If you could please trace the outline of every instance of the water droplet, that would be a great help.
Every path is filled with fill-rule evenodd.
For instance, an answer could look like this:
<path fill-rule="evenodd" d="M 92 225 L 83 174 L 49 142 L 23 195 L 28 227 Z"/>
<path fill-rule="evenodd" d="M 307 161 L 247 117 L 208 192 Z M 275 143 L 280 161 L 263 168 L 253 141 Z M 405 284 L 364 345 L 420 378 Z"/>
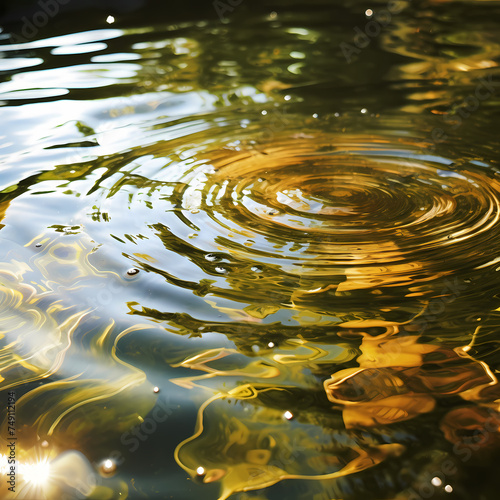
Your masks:
<path fill-rule="evenodd" d="M 204 467 L 200 466 L 196 469 L 197 476 L 201 476 L 205 474 L 205 470 Z"/>
<path fill-rule="evenodd" d="M 362 108 L 361 111 L 362 114 L 366 114 L 368 110 L 366 108 Z"/>
<path fill-rule="evenodd" d="M 115 472 L 117 467 L 116 468 L 116 464 L 113 460 L 109 459 L 105 459 L 102 463 L 100 467 L 101 472 L 107 475 L 109 475 Z"/>
<path fill-rule="evenodd" d="M 431 483 L 432 485 L 437 487 L 442 485 L 442 480 L 438 477 L 437 476 L 432 478 Z"/>
<path fill-rule="evenodd" d="M 139 273 L 139 269 L 135 268 L 132 268 L 128 270 L 127 273 L 128 276 L 133 276 L 138 274 Z"/>
<path fill-rule="evenodd" d="M 287 409 L 283 415 L 285 419 L 290 420 L 293 418 L 293 414 L 289 411 Z"/>
<path fill-rule="evenodd" d="M 274 342 L 269 342 L 268 345 L 269 348 L 273 348 L 275 346 Z"/>
<path fill-rule="evenodd" d="M 262 110 L 261 113 L 263 115 L 267 115 L 267 111 L 266 110 Z"/>
<path fill-rule="evenodd" d="M 368 9 L 365 11 L 365 15 L 367 18 L 371 18 L 373 15 L 373 11 L 372 9 Z"/>
<path fill-rule="evenodd" d="M 318 118 L 318 114 L 316 113 L 315 113 L 311 116 L 314 118 Z"/>
<path fill-rule="evenodd" d="M 453 491 L 453 489 L 451 485 L 446 485 L 444 489 L 447 493 L 452 493 Z"/>
<path fill-rule="evenodd" d="M 291 100 L 291 96 L 289 95 L 285 95 L 284 98 L 285 101 L 289 101 Z"/>
<path fill-rule="evenodd" d="M 158 386 L 156 386 L 153 388 L 153 392 L 155 393 L 159 393 L 160 391 L 160 390 Z"/>

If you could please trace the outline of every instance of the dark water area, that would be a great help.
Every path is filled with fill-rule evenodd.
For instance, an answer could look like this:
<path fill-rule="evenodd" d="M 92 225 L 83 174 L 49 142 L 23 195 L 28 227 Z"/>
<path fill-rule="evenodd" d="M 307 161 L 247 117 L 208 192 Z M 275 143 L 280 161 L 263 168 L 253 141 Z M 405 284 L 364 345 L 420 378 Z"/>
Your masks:
<path fill-rule="evenodd" d="M 0 22 L 0 499 L 340 500 L 497 499 L 499 495 L 500 425 L 500 134 L 500 1 L 240 1 L 192 2 L 46 0 L 4 3 Z"/>

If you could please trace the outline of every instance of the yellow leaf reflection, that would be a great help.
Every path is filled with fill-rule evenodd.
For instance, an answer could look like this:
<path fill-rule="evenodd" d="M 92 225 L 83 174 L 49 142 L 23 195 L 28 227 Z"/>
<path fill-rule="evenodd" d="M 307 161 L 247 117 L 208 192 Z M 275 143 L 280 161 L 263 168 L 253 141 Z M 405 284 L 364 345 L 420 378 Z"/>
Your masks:
<path fill-rule="evenodd" d="M 435 404 L 434 398 L 424 395 L 420 395 L 410 394 L 412 395 L 390 396 L 374 403 L 369 403 L 359 404 L 353 407 L 351 406 L 346 407 L 343 412 L 343 417 L 346 428 L 367 427 L 378 425 L 385 425 L 410 419 L 420 414 L 430 412 L 434 408 Z"/>
<path fill-rule="evenodd" d="M 363 337 L 360 347 L 361 354 L 357 359 L 360 368 L 351 368 L 338 371 L 331 378 L 324 381 L 324 387 L 328 400 L 343 407 L 342 411 L 344 422 L 347 428 L 385 425 L 410 419 L 433 410 L 435 406 L 435 398 L 458 394 L 465 399 L 479 399 L 481 391 L 485 388 L 497 385 L 497 378 L 483 361 L 478 361 L 468 354 L 477 333 L 476 329 L 471 345 L 454 349 L 442 346 L 419 343 L 419 336 L 393 337 L 394 331 L 388 328 L 386 332 L 374 337 L 362 331 L 356 335 Z"/>
<path fill-rule="evenodd" d="M 500 444 L 500 407 L 496 409 L 479 407 L 459 407 L 449 411 L 441 421 L 440 427 L 443 432 L 446 439 L 450 442 L 461 447 L 466 447 L 473 453 L 494 452 Z"/>
<path fill-rule="evenodd" d="M 402 337 L 387 339 L 366 335 L 363 338 L 360 348 L 362 355 L 357 358 L 358 363 L 363 367 L 381 368 L 390 366 L 409 367 L 419 366 L 422 362 L 423 355 L 437 350 L 438 346 L 427 344 L 421 344 L 417 343 L 418 337 L 413 336 L 409 337 Z"/>

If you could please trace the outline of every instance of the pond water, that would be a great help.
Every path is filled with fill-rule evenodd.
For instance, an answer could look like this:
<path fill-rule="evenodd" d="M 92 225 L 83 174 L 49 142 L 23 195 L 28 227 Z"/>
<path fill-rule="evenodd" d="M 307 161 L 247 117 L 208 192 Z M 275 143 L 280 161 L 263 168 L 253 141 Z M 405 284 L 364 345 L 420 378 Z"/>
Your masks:
<path fill-rule="evenodd" d="M 497 499 L 499 490 L 500 426 L 499 348 L 500 336 L 500 141 L 499 2 L 397 1 L 229 2 L 125 10 L 119 7 L 81 10 L 61 0 L 56 13 L 41 15 L 40 5 L 5 18 L 0 36 L 0 383 L 1 413 L 0 498 L 51 499 L 364 500 L 387 499 Z"/>

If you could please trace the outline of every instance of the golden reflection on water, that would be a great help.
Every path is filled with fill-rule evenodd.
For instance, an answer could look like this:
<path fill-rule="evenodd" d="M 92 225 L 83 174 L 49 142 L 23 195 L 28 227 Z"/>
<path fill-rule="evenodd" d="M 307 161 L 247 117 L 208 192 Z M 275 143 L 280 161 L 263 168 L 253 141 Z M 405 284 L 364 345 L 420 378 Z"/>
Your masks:
<path fill-rule="evenodd" d="M 2 317 L 1 383 L 3 388 L 30 387 L 16 403 L 23 426 L 18 457 L 29 465 L 43 451 L 41 460 L 94 478 L 91 465 L 74 450 L 87 448 L 96 435 L 125 433 L 153 410 L 156 398 L 144 366 L 138 367 L 116 354 L 129 337 L 157 329 L 203 337 L 205 329 L 225 335 L 235 346 L 195 349 L 186 357 L 180 349 L 162 354 L 174 385 L 206 399 L 200 404 L 194 434 L 178 443 L 174 459 L 196 482 L 221 484 L 220 500 L 235 493 L 263 489 L 284 480 L 328 482 L 398 460 L 409 451 L 408 442 L 357 434 L 368 429 L 381 429 L 435 413 L 445 440 L 463 445 L 463 435 L 487 421 L 497 432 L 499 396 L 496 374 L 477 354 L 476 346 L 481 343 L 481 326 L 467 325 L 460 338 L 436 341 L 425 334 L 439 307 L 439 314 L 467 298 L 466 283 L 443 284 L 465 260 L 479 270 L 496 263 L 492 241 L 497 237 L 499 209 L 497 182 L 485 179 L 473 164 L 456 172 L 440 161 L 421 158 L 411 144 L 390 145 L 407 155 L 400 161 L 384 139 L 318 134 L 280 138 L 265 147 L 197 153 L 195 167 L 163 169 L 146 183 L 150 199 L 166 208 L 159 221 L 150 225 L 152 242 L 128 255 L 136 269 L 128 272 L 102 271 L 101 246 L 77 225 L 42 234 L 11 253 L 0 269 L 2 304 L 12 314 Z M 177 311 L 163 312 L 134 300 L 127 300 L 128 319 L 117 324 L 111 315 L 105 327 L 106 308 L 78 302 L 90 288 L 109 286 L 124 300 L 142 272 L 161 275 L 171 285 L 192 290 L 202 316 L 217 313 L 218 319 L 205 321 Z M 126 495 L 125 482 L 104 476 L 109 483 L 83 487 L 78 481 L 68 485 L 93 498 L 106 498 L 110 489 Z M 164 250 L 190 260 L 190 272 L 161 259 Z M 110 222 L 119 215 L 112 197 L 120 193 L 115 184 L 109 190 L 107 211 Z M 474 451 L 491 451 L 496 446 L 488 439 L 474 443 Z M 459 397 L 449 409 L 442 411 L 443 400 Z M 63 457 L 73 457 L 70 465 L 61 465 Z M 19 491 L 19 498 L 27 498 L 28 489 Z M 195 370 L 195 376 L 185 376 L 186 369 Z M 133 316 L 146 320 L 135 324 Z"/>

